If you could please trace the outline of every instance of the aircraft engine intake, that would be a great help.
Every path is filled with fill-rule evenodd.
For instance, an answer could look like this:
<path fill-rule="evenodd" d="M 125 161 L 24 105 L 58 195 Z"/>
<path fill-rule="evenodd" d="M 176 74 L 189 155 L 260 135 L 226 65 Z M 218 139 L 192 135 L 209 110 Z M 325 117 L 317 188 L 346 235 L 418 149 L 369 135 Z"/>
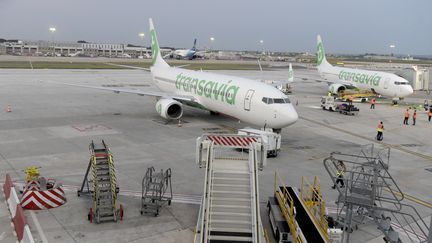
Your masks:
<path fill-rule="evenodd" d="M 336 95 L 340 92 L 346 90 L 346 87 L 344 85 L 340 84 L 333 84 L 329 85 L 328 91 L 335 95 Z"/>
<path fill-rule="evenodd" d="M 177 101 L 176 100 L 163 98 L 158 101 L 155 106 L 156 110 L 160 115 L 161 116 L 166 119 L 178 119 L 182 117 L 183 112 L 183 108 L 181 103 Z"/>

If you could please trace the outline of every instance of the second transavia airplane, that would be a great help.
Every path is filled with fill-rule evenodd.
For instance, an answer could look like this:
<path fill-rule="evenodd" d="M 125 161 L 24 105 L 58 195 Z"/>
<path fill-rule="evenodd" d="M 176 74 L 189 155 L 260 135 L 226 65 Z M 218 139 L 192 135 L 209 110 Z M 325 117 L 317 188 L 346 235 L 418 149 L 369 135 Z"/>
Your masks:
<path fill-rule="evenodd" d="M 356 88 L 368 89 L 379 94 L 396 99 L 400 99 L 410 95 L 413 93 L 413 89 L 407 80 L 395 74 L 386 72 L 374 71 L 341 67 L 333 66 L 327 62 L 323 45 L 320 35 L 317 35 L 317 69 L 320 74 L 329 84 L 329 92 L 336 94 L 342 90 L 353 87 Z"/>
<path fill-rule="evenodd" d="M 183 114 L 183 104 L 208 110 L 215 113 L 221 113 L 260 127 L 272 128 L 276 132 L 280 132 L 282 128 L 286 127 L 295 123 L 298 119 L 298 115 L 294 107 L 287 96 L 275 87 L 258 81 L 244 78 L 190 70 L 179 68 L 169 66 L 163 59 L 161 55 L 157 38 L 152 19 L 149 19 L 151 39 L 152 57 L 152 65 L 150 69 L 154 83 L 162 91 L 150 91 L 121 88 L 115 88 L 70 84 L 68 85 L 113 91 L 117 93 L 123 92 L 157 97 L 156 110 L 164 119 L 180 119 Z"/>

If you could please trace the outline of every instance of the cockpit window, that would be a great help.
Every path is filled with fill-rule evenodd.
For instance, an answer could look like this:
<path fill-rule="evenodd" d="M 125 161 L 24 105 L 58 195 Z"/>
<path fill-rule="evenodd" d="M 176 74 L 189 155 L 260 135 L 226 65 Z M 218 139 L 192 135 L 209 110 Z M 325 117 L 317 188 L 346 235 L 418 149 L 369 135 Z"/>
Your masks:
<path fill-rule="evenodd" d="M 396 81 L 393 83 L 396 85 L 408 85 L 408 82 L 404 82 Z"/>
<path fill-rule="evenodd" d="M 274 104 L 272 103 L 278 104 L 291 103 L 289 99 L 290 98 L 273 98 L 263 97 L 262 99 L 263 103 L 268 104 Z"/>

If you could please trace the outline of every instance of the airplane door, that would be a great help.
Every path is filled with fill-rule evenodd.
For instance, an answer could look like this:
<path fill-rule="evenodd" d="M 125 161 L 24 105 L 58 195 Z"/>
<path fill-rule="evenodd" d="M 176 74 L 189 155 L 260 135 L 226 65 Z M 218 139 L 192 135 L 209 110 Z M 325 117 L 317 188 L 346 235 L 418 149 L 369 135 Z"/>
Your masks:
<path fill-rule="evenodd" d="M 384 82 L 384 89 L 388 89 L 389 81 L 390 83 L 390 78 L 386 78 Z"/>
<path fill-rule="evenodd" d="M 250 111 L 251 105 L 251 100 L 253 95 L 255 91 L 253 90 L 248 90 L 245 97 L 244 104 L 244 108 L 246 111 Z"/>

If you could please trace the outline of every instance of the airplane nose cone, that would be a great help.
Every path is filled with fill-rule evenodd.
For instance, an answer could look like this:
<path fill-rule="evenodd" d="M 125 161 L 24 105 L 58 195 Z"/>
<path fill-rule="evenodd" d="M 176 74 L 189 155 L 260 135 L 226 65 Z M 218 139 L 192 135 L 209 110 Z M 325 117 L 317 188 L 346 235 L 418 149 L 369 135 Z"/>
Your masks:
<path fill-rule="evenodd" d="M 283 122 L 283 126 L 285 127 L 294 124 L 298 119 L 298 115 L 295 109 L 292 105 L 290 105 L 287 107 L 288 108 L 281 111 L 281 115 Z"/>
<path fill-rule="evenodd" d="M 412 94 L 413 94 L 413 89 L 411 85 L 407 85 L 406 89 L 405 90 L 406 95 L 404 96 L 408 96 Z"/>

